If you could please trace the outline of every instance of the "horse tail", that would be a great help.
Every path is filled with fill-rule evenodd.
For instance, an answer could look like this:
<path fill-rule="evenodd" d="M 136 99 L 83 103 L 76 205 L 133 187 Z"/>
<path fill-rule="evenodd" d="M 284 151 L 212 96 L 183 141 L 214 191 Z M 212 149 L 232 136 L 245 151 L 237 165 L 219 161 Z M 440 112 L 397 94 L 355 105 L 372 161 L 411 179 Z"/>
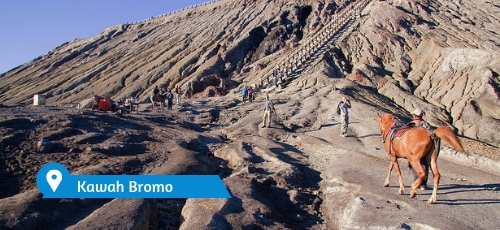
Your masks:
<path fill-rule="evenodd" d="M 439 138 L 443 139 L 450 144 L 453 148 L 457 150 L 465 153 L 465 151 L 460 141 L 453 131 L 448 128 L 449 127 L 443 126 L 439 126 L 434 132 Z"/>

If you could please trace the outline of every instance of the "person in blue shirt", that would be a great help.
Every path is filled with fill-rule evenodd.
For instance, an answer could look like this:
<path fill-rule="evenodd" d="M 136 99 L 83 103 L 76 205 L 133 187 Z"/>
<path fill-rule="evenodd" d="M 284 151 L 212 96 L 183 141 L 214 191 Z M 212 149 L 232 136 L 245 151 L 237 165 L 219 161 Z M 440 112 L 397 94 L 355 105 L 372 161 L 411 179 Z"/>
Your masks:
<path fill-rule="evenodd" d="M 243 86 L 241 94 L 242 94 L 243 103 L 245 103 L 248 93 L 248 88 L 245 86 L 247 85 Z"/>
<path fill-rule="evenodd" d="M 168 88 L 167 90 L 166 97 L 168 104 L 167 102 L 168 108 L 168 110 L 172 110 L 173 98 L 174 97 L 170 90 Z"/>

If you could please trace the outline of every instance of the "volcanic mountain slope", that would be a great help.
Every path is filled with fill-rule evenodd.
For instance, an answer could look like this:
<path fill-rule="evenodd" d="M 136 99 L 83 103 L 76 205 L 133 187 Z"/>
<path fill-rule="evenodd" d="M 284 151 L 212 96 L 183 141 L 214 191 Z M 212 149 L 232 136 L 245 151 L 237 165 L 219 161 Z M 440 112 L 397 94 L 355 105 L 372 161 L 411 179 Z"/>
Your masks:
<path fill-rule="evenodd" d="M 340 13 L 360 1 L 240 1 L 224 0 L 135 24 L 126 24 L 114 26 L 91 38 L 72 40 L 43 55 L 0 76 L 0 101 L 5 105 L 30 104 L 33 94 L 46 94 L 48 104 L 73 103 L 89 104 L 92 96 L 97 94 L 119 100 L 131 95 L 144 101 L 156 84 L 170 88 L 181 85 L 189 97 L 210 87 L 219 88 L 217 95 L 224 94 L 241 82 L 261 84 L 260 79 L 276 67 L 293 61 L 296 67 L 298 51 L 314 52 L 304 48 L 313 40 L 318 40 L 332 22 L 339 19 Z M 376 89 L 410 111 L 418 107 L 427 111 L 426 119 L 435 125 L 445 124 L 454 126 L 460 134 L 496 146 L 500 146 L 500 136 L 494 129 L 499 126 L 499 35 L 499 5 L 490 1 L 367 1 L 359 18 L 347 14 L 349 30 L 343 30 L 340 39 L 321 40 L 321 54 L 309 58 L 328 61 L 329 77 L 346 78 Z M 320 62 L 309 61 L 304 68 L 312 68 Z M 296 76 L 308 78 L 302 69 Z"/>
<path fill-rule="evenodd" d="M 47 54 L 13 70 L 2 77 L 4 87 L 2 101 L 6 104 L 29 102 L 32 93 L 48 94 L 48 103 L 63 102 L 77 102 L 90 97 L 95 93 L 116 98 L 132 95 L 143 98 L 157 85 L 164 84 L 171 88 L 178 84 L 214 74 L 220 77 L 229 78 L 243 67 L 283 48 L 286 42 L 296 36 L 303 37 L 307 30 L 306 25 L 312 10 L 311 6 L 284 1 L 267 2 L 263 1 L 248 3 L 240 1 L 223 1 L 200 7 L 139 24 L 114 26 L 91 38 L 75 40 L 62 45 Z M 22 92 L 11 94 L 18 85 L 23 85 Z M 331 12 L 325 14 L 331 16 Z"/>
<path fill-rule="evenodd" d="M 366 9 L 359 31 L 354 33 L 340 45 L 346 56 L 350 58 L 356 70 L 349 78 L 362 84 L 378 88 L 381 93 L 389 97 L 408 110 L 423 108 L 429 114 L 426 118 L 436 124 L 443 122 L 450 124 L 458 128 L 460 134 L 498 146 L 500 137 L 493 130 L 499 123 L 500 100 L 499 59 L 500 41 L 497 32 L 499 25 L 499 5 L 488 1 L 391 1 L 386 2 L 373 2 Z"/>

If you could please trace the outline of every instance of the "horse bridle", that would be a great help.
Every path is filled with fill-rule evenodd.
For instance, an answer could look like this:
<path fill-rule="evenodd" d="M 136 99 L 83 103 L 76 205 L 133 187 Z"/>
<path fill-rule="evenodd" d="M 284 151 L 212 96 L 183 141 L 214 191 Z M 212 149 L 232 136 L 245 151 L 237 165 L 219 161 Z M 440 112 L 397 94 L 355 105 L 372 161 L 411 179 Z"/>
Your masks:
<path fill-rule="evenodd" d="M 385 135 L 382 133 L 380 134 L 382 134 L 382 138 L 381 139 L 382 143 L 385 143 L 386 140 L 388 135 L 389 135 L 390 131 L 390 128 Z M 382 127 L 386 128 L 388 125 L 391 125 L 391 123 L 389 122 L 387 122 L 389 123 Z M 392 124 L 393 125 L 397 123 L 395 122 L 392 123 Z"/>

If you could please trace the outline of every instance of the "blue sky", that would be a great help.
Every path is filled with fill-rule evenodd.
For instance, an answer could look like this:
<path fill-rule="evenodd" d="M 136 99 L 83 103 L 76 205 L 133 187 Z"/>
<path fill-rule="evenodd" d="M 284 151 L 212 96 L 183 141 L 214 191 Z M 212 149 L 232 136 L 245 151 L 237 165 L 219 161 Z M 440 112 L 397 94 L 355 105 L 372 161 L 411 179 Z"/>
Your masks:
<path fill-rule="evenodd" d="M 65 42 L 78 38 L 87 38 L 98 34 L 106 28 L 119 24 L 141 20 L 179 9 L 191 5 L 210 1 L 208 0 L 83 0 L 0 0 L 0 73 L 6 72 L 13 68 L 30 61 L 44 54 Z"/>

